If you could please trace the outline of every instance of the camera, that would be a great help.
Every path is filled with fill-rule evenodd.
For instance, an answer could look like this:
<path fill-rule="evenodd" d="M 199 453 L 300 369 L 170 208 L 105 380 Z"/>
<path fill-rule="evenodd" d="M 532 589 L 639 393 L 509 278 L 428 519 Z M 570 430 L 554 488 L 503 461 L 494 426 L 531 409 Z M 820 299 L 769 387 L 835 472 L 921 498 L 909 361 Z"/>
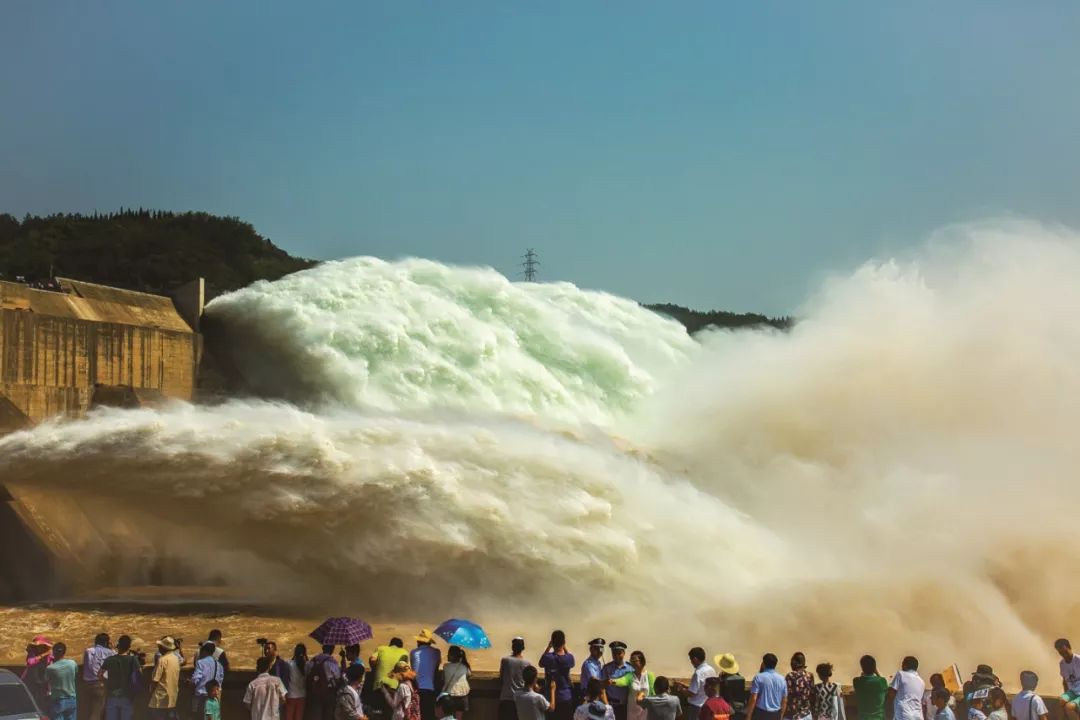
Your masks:
<path fill-rule="evenodd" d="M 265 638 L 256 638 L 256 643 L 261 646 L 265 646 L 268 642 L 269 641 Z"/>

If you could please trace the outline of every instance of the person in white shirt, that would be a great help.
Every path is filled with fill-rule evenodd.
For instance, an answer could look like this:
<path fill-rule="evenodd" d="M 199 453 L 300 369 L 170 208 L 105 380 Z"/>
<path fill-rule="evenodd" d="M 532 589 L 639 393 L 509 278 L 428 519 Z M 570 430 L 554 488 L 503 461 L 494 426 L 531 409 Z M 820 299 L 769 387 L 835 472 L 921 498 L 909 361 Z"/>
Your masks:
<path fill-rule="evenodd" d="M 356 664 L 348 666 L 344 674 L 345 683 L 341 687 L 337 695 L 334 712 L 334 720 L 366 720 L 366 718 L 360 696 L 360 691 L 363 685 L 365 672 L 362 665 Z"/>
<path fill-rule="evenodd" d="M 553 701 L 538 692 L 538 671 L 536 667 L 529 665 L 522 670 L 523 690 L 515 694 L 514 702 L 516 707 L 518 720 L 545 720 L 546 713 L 550 710 Z M 554 698 L 554 690 L 551 697 Z"/>
<path fill-rule="evenodd" d="M 397 663 L 389 676 L 398 682 L 396 690 L 392 693 L 385 684 L 381 689 L 388 705 L 393 711 L 393 720 L 406 720 L 410 714 L 410 708 L 415 705 L 415 714 L 419 716 L 419 695 L 413 683 L 416 677 L 415 673 L 407 662 L 402 660 Z"/>
<path fill-rule="evenodd" d="M 285 720 L 304 720 L 307 690 L 307 682 L 306 677 L 309 664 L 306 646 L 302 643 L 297 643 L 294 648 L 293 656 L 288 665 L 290 675 L 287 687 L 287 696 L 285 710 Z"/>
<path fill-rule="evenodd" d="M 207 642 L 214 644 L 213 658 L 218 661 L 226 672 L 228 671 L 230 666 L 228 657 L 222 645 L 222 631 L 218 629 L 212 629 L 209 634 Z"/>
<path fill-rule="evenodd" d="M 281 708 L 286 699 L 287 693 L 285 685 L 280 678 L 269 674 L 271 662 L 270 658 L 263 656 L 258 659 L 256 667 L 257 677 L 248 684 L 243 700 L 244 705 L 249 709 L 251 720 L 280 720 Z"/>
<path fill-rule="evenodd" d="M 1055 648 L 1061 658 L 1059 666 L 1062 679 L 1063 691 L 1061 698 L 1065 711 L 1065 716 L 1071 720 L 1077 720 L 1080 716 L 1078 709 L 1080 702 L 1080 657 L 1073 653 L 1070 641 L 1064 638 L 1060 638 L 1055 643 Z"/>
<path fill-rule="evenodd" d="M 894 720 L 923 720 L 923 712 L 922 701 L 925 690 L 925 683 L 918 673 L 918 659 L 909 655 L 903 659 L 901 670 L 893 678 L 888 691 L 888 699 L 893 703 L 894 711 Z"/>
<path fill-rule="evenodd" d="M 701 708 L 708 699 L 705 689 L 705 681 L 711 677 L 717 677 L 717 672 L 705 661 L 706 653 L 702 647 L 694 647 L 689 651 L 688 656 L 691 664 L 694 669 L 688 686 L 680 683 L 675 684 L 676 690 L 687 698 L 689 718 L 698 718 Z"/>
<path fill-rule="evenodd" d="M 1047 720 L 1048 710 L 1042 698 L 1035 693 L 1038 683 L 1038 675 L 1031 671 L 1023 671 L 1020 675 L 1021 692 L 1014 697 L 1011 707 L 1013 720 Z"/>

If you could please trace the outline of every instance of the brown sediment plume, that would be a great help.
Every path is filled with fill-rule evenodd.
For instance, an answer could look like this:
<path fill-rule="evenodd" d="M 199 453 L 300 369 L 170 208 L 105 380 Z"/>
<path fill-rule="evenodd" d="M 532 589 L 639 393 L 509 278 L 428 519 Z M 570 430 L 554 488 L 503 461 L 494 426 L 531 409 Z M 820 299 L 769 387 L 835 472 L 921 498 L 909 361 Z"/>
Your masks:
<path fill-rule="evenodd" d="M 1024 665 L 1053 676 L 1052 638 L 1069 634 L 1080 586 L 1068 570 L 1080 560 L 1071 514 L 1080 453 L 1071 437 L 1080 417 L 1080 328 L 1072 316 L 1080 301 L 1080 241 L 1069 231 L 1019 222 L 952 228 L 910 258 L 874 263 L 825 283 L 789 332 L 716 333 L 661 372 L 654 361 L 646 380 L 624 366 L 618 380 L 566 374 L 590 352 L 560 345 L 558 393 L 514 395 L 523 374 L 496 388 L 498 368 L 472 375 L 456 401 L 452 382 L 423 397 L 408 393 L 447 375 L 421 373 L 470 356 L 445 336 L 466 323 L 476 339 L 483 323 L 498 323 L 501 340 L 511 337 L 504 317 L 485 305 L 461 303 L 436 319 L 414 311 L 400 284 L 380 301 L 403 346 L 390 347 L 401 372 L 382 367 L 375 390 L 342 370 L 387 359 L 367 346 L 337 363 L 348 349 L 318 334 L 302 336 L 303 320 L 334 309 L 324 301 L 312 316 L 295 281 L 285 301 L 273 303 L 274 285 L 262 286 L 262 323 L 283 312 L 288 320 L 267 335 L 286 343 L 284 327 L 298 333 L 294 355 L 329 359 L 307 378 L 338 400 L 301 406 L 238 400 L 210 408 L 181 405 L 163 410 L 103 411 L 84 423 L 40 428 L 0 440 L 0 471 L 12 485 L 87 497 L 152 525 L 147 553 L 185 552 L 208 575 L 249 591 L 331 599 L 374 615 L 467 616 L 543 633 L 558 625 L 580 637 L 617 634 L 666 672 L 678 672 L 689 646 L 736 652 L 750 670 L 762 652 L 806 652 L 811 662 L 830 660 L 841 678 L 852 675 L 861 653 L 877 654 L 883 673 L 907 654 L 919 654 L 925 669 L 990 662 L 1006 680 Z M 564 343 L 574 343 L 569 317 L 582 309 L 621 324 L 620 338 L 639 337 L 622 305 L 613 316 L 602 298 L 577 298 L 560 306 Z M 618 357 L 595 335 L 582 332 L 609 362 Z M 436 314 L 461 293 L 451 291 L 425 307 Z M 617 385 L 618 412 L 597 404 Z M 317 283 L 321 292 L 345 271 L 340 265 Z M 441 269 L 430 282 L 466 282 Z M 578 383 L 594 382 L 576 398 L 565 394 Z"/>

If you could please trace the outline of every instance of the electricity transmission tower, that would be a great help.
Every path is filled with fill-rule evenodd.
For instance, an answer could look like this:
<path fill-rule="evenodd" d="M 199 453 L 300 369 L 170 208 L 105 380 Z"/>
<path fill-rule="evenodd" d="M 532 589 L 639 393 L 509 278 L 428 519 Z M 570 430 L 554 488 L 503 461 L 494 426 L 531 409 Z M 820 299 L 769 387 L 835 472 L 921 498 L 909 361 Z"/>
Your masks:
<path fill-rule="evenodd" d="M 540 264 L 537 255 L 533 248 L 528 248 L 524 256 L 524 262 L 521 263 L 523 270 L 522 274 L 527 282 L 535 282 L 537 275 L 537 268 Z"/>

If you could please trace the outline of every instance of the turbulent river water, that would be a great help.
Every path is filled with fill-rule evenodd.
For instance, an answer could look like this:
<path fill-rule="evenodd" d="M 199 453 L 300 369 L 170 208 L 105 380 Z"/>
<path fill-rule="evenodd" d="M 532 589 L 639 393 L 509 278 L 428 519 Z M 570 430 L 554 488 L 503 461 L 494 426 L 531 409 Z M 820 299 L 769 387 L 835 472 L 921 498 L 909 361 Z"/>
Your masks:
<path fill-rule="evenodd" d="M 579 638 L 617 635 L 678 671 L 691 644 L 744 653 L 806 651 L 812 661 L 831 659 L 847 672 L 863 652 L 875 652 L 885 668 L 907 653 L 920 653 L 927 668 L 988 662 L 1008 674 L 1028 665 L 1053 672 L 1051 640 L 1076 628 L 1080 545 L 1071 542 L 1080 452 L 1073 435 L 1080 422 L 1080 239 L 1070 231 L 1021 221 L 950 227 L 902 257 L 869 262 L 852 273 L 830 277 L 804 304 L 792 331 L 717 332 L 690 338 L 679 325 L 627 300 L 562 284 L 511 283 L 492 270 L 360 258 L 330 263 L 219 298 L 208 307 L 209 318 L 236 339 L 231 358 L 251 396 L 215 405 L 98 411 L 84 421 L 51 423 L 0 439 L 0 479 L 104 503 L 115 517 L 154 523 L 154 544 L 193 560 L 199 572 L 258 598 L 389 618 L 470 615 L 530 631 L 536 644 L 555 625 Z"/>

